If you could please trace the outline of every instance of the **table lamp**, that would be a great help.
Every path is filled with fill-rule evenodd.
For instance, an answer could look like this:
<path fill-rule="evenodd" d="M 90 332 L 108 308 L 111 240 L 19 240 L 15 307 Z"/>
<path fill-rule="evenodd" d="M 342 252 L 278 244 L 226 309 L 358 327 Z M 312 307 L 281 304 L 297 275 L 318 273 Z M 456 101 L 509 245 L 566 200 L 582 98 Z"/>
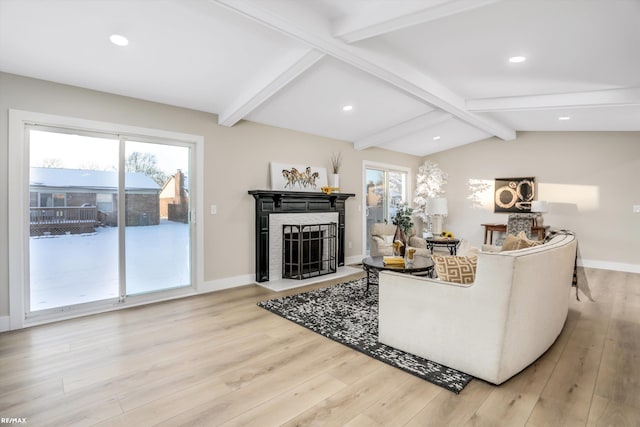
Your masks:
<path fill-rule="evenodd" d="M 430 222 L 430 230 L 434 236 L 438 236 L 441 234 L 445 216 L 448 215 L 447 200 L 446 198 L 427 198 L 426 202 L 425 211 L 428 213 Z"/>
<path fill-rule="evenodd" d="M 548 208 L 546 201 L 531 201 L 531 212 L 536 214 L 535 219 L 535 225 L 542 227 L 544 223 L 544 221 L 542 213 L 547 212 Z"/>

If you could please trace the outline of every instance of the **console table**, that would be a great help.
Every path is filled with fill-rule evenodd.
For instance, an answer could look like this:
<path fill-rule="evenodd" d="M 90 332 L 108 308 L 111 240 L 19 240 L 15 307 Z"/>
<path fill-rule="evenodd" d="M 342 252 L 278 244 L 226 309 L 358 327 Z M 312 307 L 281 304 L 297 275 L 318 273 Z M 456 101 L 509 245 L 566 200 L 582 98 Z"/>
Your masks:
<path fill-rule="evenodd" d="M 499 232 L 506 233 L 507 224 L 480 224 L 485 228 L 484 237 L 484 243 L 487 244 L 487 240 L 489 237 L 489 244 L 493 244 L 493 232 L 495 231 Z M 546 232 L 549 228 L 549 225 L 541 226 L 534 225 L 531 229 L 532 233 L 537 233 L 538 240 L 543 240 Z"/>

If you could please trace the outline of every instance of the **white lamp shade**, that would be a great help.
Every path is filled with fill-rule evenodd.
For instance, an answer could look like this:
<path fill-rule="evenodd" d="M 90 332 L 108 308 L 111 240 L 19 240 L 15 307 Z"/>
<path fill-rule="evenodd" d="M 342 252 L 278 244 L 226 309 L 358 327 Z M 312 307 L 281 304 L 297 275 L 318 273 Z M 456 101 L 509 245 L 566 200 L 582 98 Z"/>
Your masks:
<path fill-rule="evenodd" d="M 531 204 L 531 212 L 547 212 L 548 208 L 547 203 L 546 201 L 532 201 Z"/>
<path fill-rule="evenodd" d="M 425 209 L 428 214 L 433 215 L 448 215 L 447 198 L 427 198 L 426 205 Z"/>

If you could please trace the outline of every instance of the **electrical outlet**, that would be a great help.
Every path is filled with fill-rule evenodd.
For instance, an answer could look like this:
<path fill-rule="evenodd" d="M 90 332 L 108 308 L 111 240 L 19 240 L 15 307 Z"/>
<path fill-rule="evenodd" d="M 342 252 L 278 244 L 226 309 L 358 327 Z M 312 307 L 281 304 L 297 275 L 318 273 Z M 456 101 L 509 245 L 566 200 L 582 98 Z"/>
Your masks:
<path fill-rule="evenodd" d="M 640 213 L 640 205 L 633 205 L 633 213 Z"/>

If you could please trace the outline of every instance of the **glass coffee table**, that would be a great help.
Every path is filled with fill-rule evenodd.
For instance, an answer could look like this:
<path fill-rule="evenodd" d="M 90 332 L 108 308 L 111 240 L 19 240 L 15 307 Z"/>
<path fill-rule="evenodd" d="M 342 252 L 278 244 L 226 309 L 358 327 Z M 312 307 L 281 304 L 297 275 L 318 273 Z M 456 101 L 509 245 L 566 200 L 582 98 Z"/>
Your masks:
<path fill-rule="evenodd" d="M 431 278 L 435 262 L 429 257 L 424 257 L 415 255 L 413 264 L 407 265 L 385 265 L 383 261 L 384 256 L 365 257 L 362 262 L 363 268 L 367 274 L 367 286 L 366 291 L 369 292 L 369 286 L 371 283 L 376 284 L 378 283 L 378 275 L 379 271 L 385 270 L 418 275 L 425 275 Z"/>

